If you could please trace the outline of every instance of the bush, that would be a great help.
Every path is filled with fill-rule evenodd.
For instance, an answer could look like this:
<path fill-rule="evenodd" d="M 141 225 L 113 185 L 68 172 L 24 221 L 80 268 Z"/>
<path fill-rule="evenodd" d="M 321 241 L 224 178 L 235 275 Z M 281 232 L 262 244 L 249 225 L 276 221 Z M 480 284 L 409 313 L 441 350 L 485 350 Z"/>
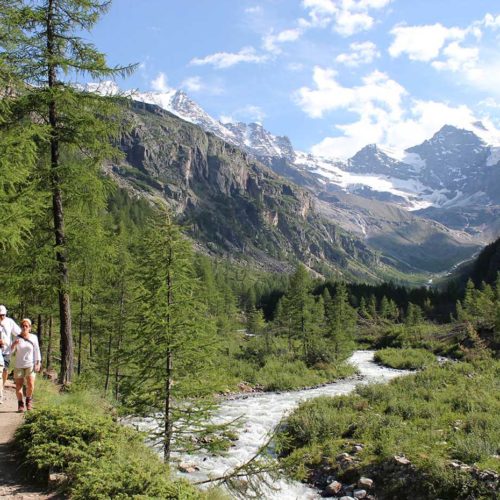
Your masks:
<path fill-rule="evenodd" d="M 424 349 L 418 349 L 410 348 L 404 349 L 386 348 L 375 353 L 375 361 L 391 368 L 400 369 L 421 369 L 436 363 L 436 358 L 432 353 Z"/>
<path fill-rule="evenodd" d="M 68 478 L 67 489 L 72 499 L 143 498 L 194 499 L 205 498 L 204 494 L 185 482 L 170 479 L 168 468 L 163 464 L 155 453 L 144 445 L 142 435 L 135 431 L 117 424 L 108 416 L 100 415 L 98 410 L 92 410 L 80 405 L 67 404 L 45 408 L 28 413 L 25 420 L 16 433 L 16 445 L 23 464 L 31 477 L 43 481 L 47 480 L 49 471 L 65 473 Z"/>
<path fill-rule="evenodd" d="M 347 396 L 318 398 L 305 402 L 287 418 L 279 438 L 281 452 L 288 462 L 293 464 L 299 477 L 319 478 L 322 469 L 328 464 L 332 475 L 341 475 L 336 459 L 339 454 L 352 449 L 353 443 L 362 443 L 363 449 L 356 457 L 356 474 L 372 474 L 386 498 L 492 498 L 488 485 L 469 473 L 451 468 L 448 463 L 453 460 L 460 460 L 472 466 L 500 471 L 500 391 L 498 385 L 500 378 L 500 361 L 489 360 L 470 363 L 448 363 L 442 366 L 432 365 L 420 372 L 394 380 L 388 384 L 359 386 L 353 394 Z M 411 460 L 413 477 L 389 476 L 385 465 L 391 466 L 393 456 L 402 454 Z"/>

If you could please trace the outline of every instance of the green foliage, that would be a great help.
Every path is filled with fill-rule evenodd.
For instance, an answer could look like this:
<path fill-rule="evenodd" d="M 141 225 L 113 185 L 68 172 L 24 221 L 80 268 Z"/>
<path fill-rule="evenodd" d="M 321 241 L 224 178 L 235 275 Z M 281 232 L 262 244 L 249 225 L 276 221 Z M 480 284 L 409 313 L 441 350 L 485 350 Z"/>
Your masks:
<path fill-rule="evenodd" d="M 427 350 L 423 349 L 415 349 L 409 348 L 404 349 L 388 348 L 376 352 L 374 360 L 386 366 L 397 369 L 408 369 L 412 370 L 421 369 L 436 363 L 435 356 Z"/>
<path fill-rule="evenodd" d="M 394 380 L 387 385 L 380 384 L 358 387 L 354 394 L 334 398 L 324 397 L 303 403 L 286 421 L 282 441 L 282 453 L 299 460 L 301 473 L 320 468 L 326 462 L 335 467 L 337 455 L 351 448 L 353 443 L 361 443 L 364 448 L 357 456 L 356 475 L 369 470 L 385 493 L 401 488 L 398 498 L 406 498 L 408 490 L 424 499 L 432 493 L 442 498 L 465 498 L 469 495 L 482 497 L 484 487 L 468 474 L 457 474 L 449 465 L 449 460 L 461 460 L 471 465 L 500 471 L 499 451 L 500 435 L 500 362 L 490 360 L 471 363 L 448 363 L 443 366 L 431 366 L 416 374 Z M 401 477 L 391 478 L 384 466 L 395 455 L 405 455 L 414 466 L 413 476 L 420 478 L 415 490 L 408 489 L 410 485 L 401 483 Z"/>
<path fill-rule="evenodd" d="M 200 428 L 201 433 L 205 432 L 203 423 L 214 408 L 209 398 L 217 389 L 217 379 L 214 375 L 218 340 L 216 336 L 215 322 L 211 317 L 205 300 L 195 276 L 191 246 L 182 234 L 179 227 L 172 222 L 170 214 L 162 208 L 149 224 L 140 247 L 142 258 L 135 271 L 138 286 L 134 298 L 137 307 L 133 325 L 134 337 L 127 348 L 130 358 L 130 374 L 127 380 L 127 405 L 134 414 L 155 415 L 162 412 L 158 435 L 163 445 L 165 460 L 169 458 L 170 449 L 177 435 L 177 446 L 184 428 Z"/>
<path fill-rule="evenodd" d="M 135 498 L 193 499 L 204 498 L 204 495 L 186 483 L 170 479 L 169 471 L 154 453 L 143 444 L 143 436 L 131 429 L 121 426 L 99 410 L 99 402 L 93 399 L 94 407 L 70 404 L 61 404 L 30 412 L 16 434 L 16 443 L 23 465 L 28 473 L 43 481 L 47 480 L 49 471 L 60 471 L 68 476 L 67 491 L 73 499 Z"/>
<path fill-rule="evenodd" d="M 323 296 L 325 310 L 326 330 L 326 337 L 333 341 L 335 357 L 338 360 L 346 357 L 346 355 L 352 351 L 354 344 L 354 335 L 356 324 L 356 311 L 350 304 L 347 289 L 345 283 L 341 282 L 336 285 L 334 296 L 332 298 L 326 287 Z"/>

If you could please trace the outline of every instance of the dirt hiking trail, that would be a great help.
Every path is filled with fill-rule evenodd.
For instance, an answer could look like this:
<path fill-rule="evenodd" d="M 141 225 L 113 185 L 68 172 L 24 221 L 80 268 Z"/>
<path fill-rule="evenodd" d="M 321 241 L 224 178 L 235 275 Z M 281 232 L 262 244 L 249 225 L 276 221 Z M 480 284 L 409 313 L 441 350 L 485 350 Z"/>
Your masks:
<path fill-rule="evenodd" d="M 21 423 L 23 419 L 23 414 L 17 412 L 17 401 L 13 384 L 9 381 L 4 393 L 4 399 L 0 405 L 0 498 L 4 499 L 29 500 L 41 499 L 39 500 L 62 498 L 46 492 L 41 488 L 23 483 L 18 468 L 18 464 L 12 450 L 12 442 L 15 431 Z"/>

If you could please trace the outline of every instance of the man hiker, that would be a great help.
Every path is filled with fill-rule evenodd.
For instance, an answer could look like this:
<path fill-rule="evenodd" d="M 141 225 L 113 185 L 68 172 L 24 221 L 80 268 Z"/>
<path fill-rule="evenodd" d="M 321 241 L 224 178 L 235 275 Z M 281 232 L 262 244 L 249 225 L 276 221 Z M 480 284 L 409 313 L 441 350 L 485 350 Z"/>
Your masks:
<path fill-rule="evenodd" d="M 0 305 L 0 347 L 2 351 L 4 362 L 2 377 L 2 386 L 5 387 L 8 375 L 8 370 L 10 362 L 11 348 L 12 341 L 21 333 L 21 329 L 12 318 L 7 317 L 7 310 L 4 305 Z"/>

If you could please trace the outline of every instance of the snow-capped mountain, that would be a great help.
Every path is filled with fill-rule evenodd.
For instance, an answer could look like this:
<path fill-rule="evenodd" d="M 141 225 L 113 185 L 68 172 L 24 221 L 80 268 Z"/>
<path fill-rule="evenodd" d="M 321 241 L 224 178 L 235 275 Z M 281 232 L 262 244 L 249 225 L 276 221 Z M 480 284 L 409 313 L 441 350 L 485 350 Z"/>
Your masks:
<path fill-rule="evenodd" d="M 289 138 L 285 136 L 275 136 L 263 128 L 262 124 L 254 123 L 247 124 L 240 122 L 236 123 L 227 123 L 223 125 L 232 132 L 233 132 L 238 146 L 253 155 L 261 159 L 266 158 L 282 158 L 287 160 L 293 162 L 295 158 L 295 152 Z"/>
<path fill-rule="evenodd" d="M 284 136 L 275 136 L 258 123 L 222 123 L 211 116 L 181 90 L 170 89 L 164 92 L 148 92 L 128 91 L 124 93 L 135 100 L 157 105 L 187 121 L 195 124 L 262 161 L 281 175 L 307 187 L 315 193 L 342 191 L 373 200 L 394 203 L 407 210 L 432 209 L 430 217 L 441 221 L 442 210 L 446 210 L 446 219 L 456 229 L 470 228 L 477 222 L 478 207 L 492 207 L 495 214 L 500 212 L 500 145 L 488 144 L 492 137 L 490 133 L 482 123 L 474 122 L 467 131 L 447 124 L 429 139 L 398 154 L 373 144 L 366 146 L 346 161 L 320 157 L 294 150 L 290 140 Z M 114 95 L 120 91 L 114 83 L 106 82 L 88 86 L 88 90 Z M 474 217 L 463 213 L 467 207 L 474 207 Z"/>

